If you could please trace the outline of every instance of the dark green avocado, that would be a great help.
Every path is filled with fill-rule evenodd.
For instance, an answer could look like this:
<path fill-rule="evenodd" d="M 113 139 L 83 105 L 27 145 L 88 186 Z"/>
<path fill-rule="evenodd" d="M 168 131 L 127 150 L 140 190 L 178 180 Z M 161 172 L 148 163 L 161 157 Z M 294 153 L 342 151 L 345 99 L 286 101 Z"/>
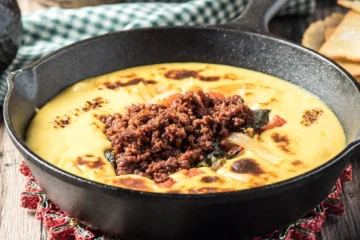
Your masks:
<path fill-rule="evenodd" d="M 20 45 L 22 25 L 21 24 L 21 14 L 16 0 L 0 0 L 0 75 L 12 61 L 15 57 L 18 49 Z"/>

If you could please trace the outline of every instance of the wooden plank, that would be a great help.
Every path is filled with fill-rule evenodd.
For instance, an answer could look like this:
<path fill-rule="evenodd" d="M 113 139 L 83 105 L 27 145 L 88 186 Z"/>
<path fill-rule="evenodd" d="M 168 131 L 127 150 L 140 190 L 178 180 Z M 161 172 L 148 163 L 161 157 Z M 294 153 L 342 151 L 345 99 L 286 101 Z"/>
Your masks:
<path fill-rule="evenodd" d="M 33 212 L 27 210 L 20 207 L 20 193 L 24 190 L 25 178 L 18 171 L 18 166 L 22 159 L 21 155 L 18 152 L 13 146 L 5 130 L 5 126 L 2 122 L 2 117 L 0 116 L 0 178 L 0 240 L 6 240 L 13 239 L 20 240 L 24 239 L 29 240 L 47 240 L 47 232 L 35 217 Z M 19 6 L 23 15 L 45 7 L 34 0 L 18 0 Z M 3 109 L 0 107 L 1 113 Z"/>
<path fill-rule="evenodd" d="M 20 207 L 20 193 L 24 190 L 25 178 L 18 172 L 18 166 L 22 159 L 21 155 L 18 152 L 13 145 L 6 132 L 4 124 L 1 122 L 0 129 L 0 192 L 0 240 L 7 240 L 11 239 L 22 240 L 39 240 L 41 235 L 41 224 L 34 216 L 34 214 Z"/>
<path fill-rule="evenodd" d="M 328 217 L 323 229 L 322 234 L 322 240 L 331 240 L 335 239 L 344 240 L 351 240 L 360 239 L 360 197 L 359 193 L 360 187 L 360 164 L 359 159 L 353 161 L 353 179 L 351 182 L 345 183 L 344 188 L 344 193 L 342 197 L 345 204 L 345 215 L 340 217 L 336 217 L 334 216 Z"/>

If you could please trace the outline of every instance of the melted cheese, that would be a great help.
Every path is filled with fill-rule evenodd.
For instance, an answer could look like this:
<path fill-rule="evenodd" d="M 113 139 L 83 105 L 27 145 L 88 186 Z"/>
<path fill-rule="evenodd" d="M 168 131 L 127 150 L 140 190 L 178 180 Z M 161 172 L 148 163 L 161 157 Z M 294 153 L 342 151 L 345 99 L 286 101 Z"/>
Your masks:
<path fill-rule="evenodd" d="M 37 154 L 47 161 L 73 174 L 95 181 L 111 185 L 145 191 L 164 192 L 199 193 L 238 190 L 261 186 L 285 180 L 306 172 L 328 161 L 345 147 L 345 138 L 343 130 L 334 113 L 317 98 L 303 90 L 289 83 L 271 76 L 249 70 L 227 66 L 197 63 L 172 63 L 139 67 L 119 71 L 79 82 L 65 90 L 40 109 L 32 121 L 27 133 L 27 144 Z M 101 114 L 123 113 L 124 107 L 137 103 L 155 102 L 175 92 L 193 91 L 198 89 L 218 91 L 225 95 L 240 94 L 252 109 L 271 108 L 270 119 L 277 114 L 287 121 L 285 125 L 262 133 L 258 142 L 282 159 L 280 163 L 275 165 L 245 149 L 240 156 L 226 161 L 225 165 L 215 172 L 209 168 L 201 168 L 197 175 L 191 177 L 185 169 L 170 176 L 176 183 L 170 187 L 165 187 L 155 183 L 149 179 L 133 175 L 116 176 L 114 168 L 104 156 L 106 150 L 111 149 L 111 145 L 104 133 L 104 126 L 96 117 Z M 262 174 L 238 173 L 231 170 L 232 164 L 239 159 L 253 159 L 262 170 Z M 202 77 L 189 75 L 180 80 L 166 79 L 170 70 L 195 70 Z M 312 111 L 317 112 L 316 121 L 303 125 L 305 115 Z"/>

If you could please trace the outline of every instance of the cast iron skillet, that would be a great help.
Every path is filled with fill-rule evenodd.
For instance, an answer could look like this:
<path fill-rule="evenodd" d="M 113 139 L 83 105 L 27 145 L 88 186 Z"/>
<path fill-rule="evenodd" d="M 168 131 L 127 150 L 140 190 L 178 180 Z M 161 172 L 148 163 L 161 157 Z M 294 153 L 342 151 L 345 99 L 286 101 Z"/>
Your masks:
<path fill-rule="evenodd" d="M 125 31 L 93 38 L 68 46 L 9 76 L 9 88 L 4 107 L 4 117 L 7 128 L 15 145 L 25 158 L 39 184 L 49 198 L 63 210 L 88 225 L 110 234 L 136 240 L 149 239 L 163 240 L 176 239 L 240 239 L 245 236 L 254 236 L 268 231 L 286 226 L 310 211 L 327 196 L 346 165 L 360 147 L 359 135 L 360 119 L 360 90 L 354 79 L 340 67 L 328 59 L 300 46 L 269 35 L 266 25 L 275 12 L 281 7 L 285 0 L 252 0 L 245 14 L 231 23 L 219 26 L 194 27 L 155 28 Z M 80 80 L 131 67 L 149 64 L 192 61 L 232 65 L 270 74 L 295 84 L 318 96 L 336 113 L 346 133 L 347 148 L 327 163 L 306 174 L 276 184 L 243 191 L 197 195 L 164 194 L 134 191 L 100 184 L 67 173 L 43 160 L 28 148 L 24 142 L 24 134 L 28 124 L 34 114 L 35 108 L 39 108 L 65 88 Z"/>

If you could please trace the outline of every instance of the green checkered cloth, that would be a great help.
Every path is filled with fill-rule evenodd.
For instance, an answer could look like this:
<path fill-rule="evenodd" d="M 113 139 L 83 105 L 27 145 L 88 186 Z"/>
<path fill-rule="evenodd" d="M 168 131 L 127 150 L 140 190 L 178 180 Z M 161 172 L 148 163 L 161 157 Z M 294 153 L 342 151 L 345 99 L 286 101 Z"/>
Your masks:
<path fill-rule="evenodd" d="M 23 28 L 22 45 L 18 52 L 16 57 L 4 73 L 0 75 L 0 104 L 2 104 L 7 88 L 6 79 L 12 71 L 23 67 L 57 49 L 77 41 L 102 34 L 129 29 L 160 26 L 198 25 L 219 24 L 227 22 L 239 15 L 246 8 L 247 0 L 194 0 L 190 1 L 172 0 L 158 2 L 150 0 L 135 1 L 134 0 L 123 3 L 67 10 L 56 8 L 42 10 L 23 16 Z M 315 8 L 315 0 L 291 0 L 279 14 L 301 14 L 313 12 Z"/>

